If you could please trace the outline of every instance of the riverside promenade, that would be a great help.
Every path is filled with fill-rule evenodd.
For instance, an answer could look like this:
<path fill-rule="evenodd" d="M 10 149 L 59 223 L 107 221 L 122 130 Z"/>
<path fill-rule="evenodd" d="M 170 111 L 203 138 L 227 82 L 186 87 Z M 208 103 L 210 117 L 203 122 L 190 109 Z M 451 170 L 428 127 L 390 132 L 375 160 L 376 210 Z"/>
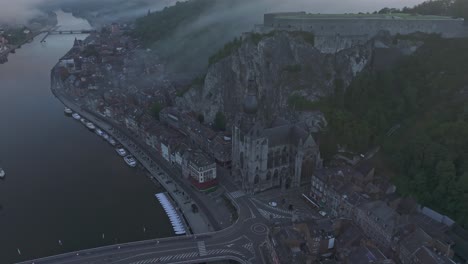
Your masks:
<path fill-rule="evenodd" d="M 188 195 L 194 190 L 188 190 L 186 186 L 177 183 L 174 177 L 170 177 L 152 157 L 141 147 L 128 136 L 125 132 L 114 126 L 102 118 L 84 109 L 74 101 L 67 98 L 58 88 L 62 85 L 56 82 L 51 89 L 53 93 L 63 104 L 93 123 L 98 127 L 103 130 L 114 138 L 135 157 L 146 170 L 151 174 L 152 180 L 156 179 L 159 183 L 167 192 L 168 196 L 172 199 L 175 204 L 175 208 L 186 222 L 189 228 L 187 233 L 193 233 L 195 234 L 213 231 L 213 223 L 209 220 L 205 210 L 200 210 L 196 214 L 192 210 L 192 203 L 196 204 L 199 208 L 204 208 L 203 204 L 195 200 L 192 195 Z"/>

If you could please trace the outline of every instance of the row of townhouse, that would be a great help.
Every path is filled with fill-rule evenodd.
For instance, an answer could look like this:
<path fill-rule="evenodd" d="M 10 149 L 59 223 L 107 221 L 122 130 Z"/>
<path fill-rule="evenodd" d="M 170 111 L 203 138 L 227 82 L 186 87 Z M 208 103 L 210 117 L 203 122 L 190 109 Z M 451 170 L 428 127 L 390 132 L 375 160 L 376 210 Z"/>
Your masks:
<path fill-rule="evenodd" d="M 195 147 L 191 147 L 190 142 L 186 136 L 178 131 L 163 125 L 151 116 L 141 111 L 142 110 L 131 110 L 125 115 L 124 124 L 127 129 L 133 132 L 135 136 L 152 148 L 167 162 L 172 165 L 181 169 L 183 177 L 188 180 L 200 191 L 209 191 L 217 187 L 217 167 L 216 162 L 201 150 Z"/>
<path fill-rule="evenodd" d="M 187 136 L 190 140 L 190 144 L 199 148 L 209 155 L 212 158 L 221 166 L 229 167 L 231 163 L 231 150 L 232 146 L 231 141 L 231 137 L 222 132 L 215 132 L 210 128 L 200 123 L 197 118 L 193 113 L 185 112 L 179 110 L 175 107 L 165 107 L 159 114 L 159 118 L 161 122 Z"/>
<path fill-rule="evenodd" d="M 451 259 L 454 254 L 452 248 L 455 242 L 445 234 L 451 228 L 447 224 L 436 221 L 427 215 L 423 214 L 414 200 L 400 197 L 393 192 L 384 194 L 376 199 L 373 195 L 366 192 L 368 184 L 363 181 L 368 175 L 363 174 L 353 168 L 347 166 L 336 168 L 325 168 L 314 171 L 312 178 L 312 186 L 308 196 L 313 201 L 323 210 L 328 211 L 331 217 L 337 219 L 349 219 L 383 252 L 393 257 L 395 261 L 406 264 L 419 263 L 454 263 Z"/>

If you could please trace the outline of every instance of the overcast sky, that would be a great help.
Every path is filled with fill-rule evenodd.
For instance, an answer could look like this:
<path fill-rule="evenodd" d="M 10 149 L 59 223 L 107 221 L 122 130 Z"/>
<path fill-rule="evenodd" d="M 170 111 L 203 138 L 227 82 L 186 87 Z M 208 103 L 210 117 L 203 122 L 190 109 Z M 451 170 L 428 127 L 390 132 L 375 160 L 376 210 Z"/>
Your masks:
<path fill-rule="evenodd" d="M 280 8 L 289 11 L 293 10 L 298 11 L 307 11 L 317 13 L 332 13 L 355 12 L 371 12 L 386 7 L 395 7 L 400 8 L 406 6 L 412 6 L 423 1 L 424 0 L 267 0 L 271 2 L 271 10 L 277 10 Z M 55 0 L 0 0 L 0 22 L 4 22 L 7 21 L 15 23 L 23 23 L 26 19 L 31 17 L 38 13 L 37 6 L 42 3 L 53 1 Z M 265 12 L 269 11 L 267 6 Z M 73 0 L 77 2 L 81 0 Z M 95 0 L 99 2 L 103 0 Z M 153 0 L 156 2 L 159 0 Z M 253 2 L 257 0 L 252 0 Z"/>

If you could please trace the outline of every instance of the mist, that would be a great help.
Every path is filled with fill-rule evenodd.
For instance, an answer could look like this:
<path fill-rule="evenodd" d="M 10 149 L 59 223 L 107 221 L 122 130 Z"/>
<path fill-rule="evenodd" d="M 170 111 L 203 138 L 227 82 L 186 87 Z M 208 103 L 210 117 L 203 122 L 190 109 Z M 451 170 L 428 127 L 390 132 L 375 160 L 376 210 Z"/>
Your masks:
<path fill-rule="evenodd" d="M 149 7 L 155 11 L 163 8 L 166 6 L 174 4 L 177 0 L 72 0 L 0 0 L 1 4 L 0 13 L 0 23 L 22 24 L 26 23 L 29 19 L 41 14 L 41 10 L 48 9 L 69 7 L 86 9 L 88 11 L 94 11 L 102 13 L 109 19 L 113 16 L 117 18 L 132 18 L 144 14 Z M 357 12 L 370 12 L 381 9 L 386 6 L 400 8 L 406 6 L 412 6 L 423 1 L 419 0 L 384 0 L 380 1 L 364 0 L 294 0 L 290 1 L 278 0 L 252 0 L 252 5 L 245 5 L 245 8 L 260 9 L 264 12 L 270 12 L 280 10 L 285 11 L 302 10 L 311 12 L 332 13 Z M 111 12 L 117 8 L 122 9 L 126 9 L 126 11 Z M 246 2 L 241 0 L 231 0 L 242 2 Z"/>
<path fill-rule="evenodd" d="M 191 72 L 195 75 L 200 74 L 207 65 L 207 58 L 212 55 L 226 43 L 246 32 L 251 31 L 255 24 L 263 24 L 263 14 L 271 12 L 304 11 L 311 13 L 345 13 L 374 12 L 386 7 L 402 8 L 406 6 L 413 6 L 424 1 L 421 0 L 384 0 L 380 1 L 370 0 L 285 0 L 218 0 L 216 5 L 204 12 L 194 21 L 190 21 L 176 28 L 171 36 L 156 43 L 153 47 L 159 54 L 163 54 L 167 61 L 170 72 Z"/>

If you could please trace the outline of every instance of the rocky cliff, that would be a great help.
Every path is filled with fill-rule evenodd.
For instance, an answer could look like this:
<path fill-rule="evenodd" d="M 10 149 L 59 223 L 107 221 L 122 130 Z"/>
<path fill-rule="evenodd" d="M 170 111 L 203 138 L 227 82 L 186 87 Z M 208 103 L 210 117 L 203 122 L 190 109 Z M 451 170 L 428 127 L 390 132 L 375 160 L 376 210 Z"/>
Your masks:
<path fill-rule="evenodd" d="M 376 40 L 334 53 L 323 53 L 315 47 L 314 38 L 307 33 L 297 32 L 274 32 L 266 35 L 250 34 L 245 34 L 240 44 L 222 59 L 212 64 L 208 69 L 205 80 L 203 85 L 193 87 L 177 100 L 177 105 L 203 114 L 208 122 L 212 121 L 218 111 L 224 112 L 228 118 L 234 116 L 237 112 L 242 111 L 242 104 L 247 92 L 247 83 L 249 79 L 254 79 L 257 86 L 257 95 L 259 103 L 258 113 L 263 119 L 270 120 L 277 116 L 303 118 L 311 118 L 311 113 L 307 114 L 291 111 L 294 107 L 291 103 L 292 96 L 310 101 L 316 101 L 323 97 L 333 94 L 336 89 L 345 89 L 357 74 L 364 70 L 368 70 L 374 62 L 374 56 L 376 49 L 394 49 L 398 50 L 398 46 L 392 38 L 379 36 L 378 45 Z"/>

